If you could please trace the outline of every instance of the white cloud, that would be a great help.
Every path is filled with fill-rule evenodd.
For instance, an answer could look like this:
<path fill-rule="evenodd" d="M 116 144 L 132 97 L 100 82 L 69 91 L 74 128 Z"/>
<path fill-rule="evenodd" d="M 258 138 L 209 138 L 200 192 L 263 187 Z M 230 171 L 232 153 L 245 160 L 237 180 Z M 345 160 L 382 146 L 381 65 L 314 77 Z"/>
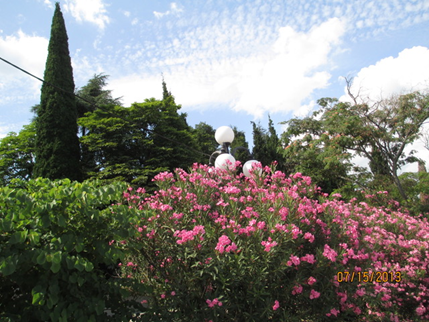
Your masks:
<path fill-rule="evenodd" d="M 9 132 L 11 132 L 11 130 L 9 126 L 1 126 L 0 124 L 0 139 L 6 137 Z"/>
<path fill-rule="evenodd" d="M 85 21 L 93 23 L 97 25 L 100 29 L 104 29 L 106 25 L 110 23 L 110 19 L 107 14 L 106 6 L 103 2 L 103 0 L 66 0 L 64 7 L 65 12 L 70 12 L 73 17 L 79 22 Z"/>
<path fill-rule="evenodd" d="M 120 78 L 109 78 L 109 88 L 112 88 L 112 97 L 123 97 L 122 103 L 126 106 L 131 106 L 131 104 L 135 102 L 140 103 L 146 99 L 152 97 L 159 99 L 162 97 L 161 74 L 157 77 L 153 76 L 143 76 L 134 74 L 134 75 L 125 76 Z"/>
<path fill-rule="evenodd" d="M 406 92 L 421 90 L 427 90 L 429 87 L 429 48 L 420 46 L 406 49 L 399 53 L 397 57 L 387 57 L 368 67 L 361 69 L 353 80 L 353 84 L 351 88 L 353 94 L 356 95 L 359 93 L 361 99 L 379 100 L 384 98 L 388 98 L 392 95 L 397 94 L 402 94 Z M 346 93 L 340 100 L 349 100 Z"/>
<path fill-rule="evenodd" d="M 329 64 L 329 57 L 334 47 L 338 45 L 345 28 L 340 19 L 331 19 L 326 22 L 313 28 L 307 33 L 296 31 L 290 27 L 281 28 L 278 32 L 277 38 L 268 48 L 256 45 L 253 55 L 243 55 L 232 58 L 228 52 L 228 48 L 223 46 L 223 42 L 228 42 L 228 35 L 222 38 L 222 28 L 211 34 L 211 39 L 217 39 L 216 43 L 207 43 L 205 48 L 201 48 L 201 40 L 206 41 L 208 35 L 204 32 L 194 39 L 196 48 L 193 52 L 186 52 L 182 49 L 192 44 L 186 35 L 184 39 L 172 41 L 171 47 L 177 57 L 153 61 L 151 68 L 156 68 L 164 72 L 167 84 L 178 102 L 188 109 L 198 109 L 220 105 L 227 106 L 237 111 L 244 111 L 258 119 L 266 112 L 270 113 L 295 111 L 299 113 L 308 112 L 312 107 L 301 107 L 303 101 L 307 99 L 314 90 L 328 86 L 330 74 L 320 69 Z M 114 87 L 120 96 L 124 96 L 124 101 L 129 103 L 135 100 L 135 93 L 141 93 L 141 89 L 149 89 L 147 78 L 143 77 L 133 76 L 131 81 L 127 80 L 121 91 L 118 86 L 119 82 Z M 153 94 L 148 96 L 159 97 L 160 80 L 157 75 Z M 231 28 L 231 32 L 240 34 Z"/>
<path fill-rule="evenodd" d="M 0 52 L 2 58 L 19 67 L 40 78 L 43 78 L 44 69 L 48 52 L 48 39 L 41 37 L 28 35 L 20 30 L 15 34 L 11 35 L 7 35 L 3 37 L 0 34 Z M 2 95 L 2 100 L 6 99 L 4 95 L 7 95 L 8 89 L 14 88 L 19 84 L 26 87 L 30 86 L 33 90 L 33 93 L 38 91 L 41 83 L 18 69 L 2 61 L 0 64 L 0 74 L 3 76 L 0 81 L 2 85 L 0 89 L 6 93 Z"/>
<path fill-rule="evenodd" d="M 54 7 L 53 3 L 49 0 L 44 0 L 44 4 L 48 6 L 49 8 L 53 8 Z"/>
<path fill-rule="evenodd" d="M 280 28 L 279 36 L 273 47 L 273 51 L 267 60 L 259 59 L 249 66 L 245 66 L 246 72 L 242 74 L 242 80 L 239 86 L 239 99 L 234 106 L 234 110 L 244 110 L 256 116 L 260 116 L 265 112 L 280 112 L 293 111 L 299 109 L 302 103 L 314 90 L 326 87 L 331 75 L 325 71 L 320 71 L 320 67 L 326 67 L 329 61 L 329 56 L 334 46 L 338 44 L 344 30 L 344 24 L 338 19 L 334 18 L 318 26 L 312 28 L 308 33 L 296 32 L 290 27 Z"/>
<path fill-rule="evenodd" d="M 153 14 L 154 14 L 156 18 L 161 18 L 164 16 L 171 15 L 169 14 L 176 15 L 184 11 L 182 8 L 177 5 L 177 3 L 173 2 L 171 3 L 170 4 L 170 10 L 168 10 L 165 12 L 160 12 L 154 11 Z"/>
<path fill-rule="evenodd" d="M 54 5 L 52 1 L 50 0 L 38 0 L 38 2 L 43 2 L 44 5 L 52 9 L 53 7 L 54 9 Z"/>

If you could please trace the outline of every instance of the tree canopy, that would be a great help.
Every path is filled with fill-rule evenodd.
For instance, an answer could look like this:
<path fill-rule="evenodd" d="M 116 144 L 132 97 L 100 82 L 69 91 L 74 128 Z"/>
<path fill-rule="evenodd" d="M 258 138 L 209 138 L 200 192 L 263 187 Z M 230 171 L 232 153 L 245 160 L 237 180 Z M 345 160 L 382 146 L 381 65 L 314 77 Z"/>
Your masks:
<path fill-rule="evenodd" d="M 361 188 L 365 183 L 362 178 L 368 178 L 368 173 L 362 168 L 354 167 L 351 158 L 357 155 L 368 159 L 372 179 L 383 178 L 384 182 L 390 182 L 395 185 L 402 200 L 406 201 L 408 198 L 397 173 L 405 164 L 418 161 L 413 155 L 415 151 L 405 154 L 405 148 L 414 142 L 419 137 L 422 125 L 429 117 L 429 96 L 418 91 L 404 95 L 399 95 L 372 103 L 368 102 L 359 102 L 355 98 L 353 103 L 343 102 L 330 98 L 325 98 L 318 101 L 322 109 L 303 119 L 292 119 L 284 123 L 288 125 L 288 129 L 283 135 L 283 141 L 287 146 L 283 153 L 288 163 L 293 165 L 294 169 L 298 169 L 316 179 L 320 178 L 319 184 L 333 190 L 349 181 L 357 182 L 356 173 L 360 174 Z M 355 170 L 355 174 L 351 174 L 351 170 Z"/>

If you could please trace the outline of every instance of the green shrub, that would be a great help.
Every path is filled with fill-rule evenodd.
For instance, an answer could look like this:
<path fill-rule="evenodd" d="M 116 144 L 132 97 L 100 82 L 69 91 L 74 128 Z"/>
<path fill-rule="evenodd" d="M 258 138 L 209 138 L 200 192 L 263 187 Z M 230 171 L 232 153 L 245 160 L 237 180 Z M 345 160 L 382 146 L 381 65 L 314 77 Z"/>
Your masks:
<path fill-rule="evenodd" d="M 132 224 L 136 219 L 136 212 L 124 205 L 114 203 L 121 199 L 126 186 L 120 182 L 103 187 L 99 181 L 73 182 L 67 179 L 55 181 L 40 178 L 29 182 L 15 181 L 8 187 L 0 187 L 0 320 L 19 321 L 86 321 L 128 320 L 134 310 L 143 310 L 135 301 L 128 300 L 131 280 L 120 279 L 107 273 L 109 267 L 116 267 L 125 254 L 127 245 L 122 241 L 132 236 L 134 229 Z M 106 310 L 110 310 L 114 316 L 107 316 Z"/>

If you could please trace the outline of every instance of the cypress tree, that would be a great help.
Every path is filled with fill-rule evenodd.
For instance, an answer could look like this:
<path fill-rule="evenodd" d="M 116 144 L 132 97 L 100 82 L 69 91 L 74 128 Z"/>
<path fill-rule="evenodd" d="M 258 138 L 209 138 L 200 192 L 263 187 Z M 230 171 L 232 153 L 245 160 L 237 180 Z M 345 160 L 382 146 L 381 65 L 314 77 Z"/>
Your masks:
<path fill-rule="evenodd" d="M 78 135 L 76 98 L 73 93 L 75 89 L 68 45 L 68 38 L 62 13 L 59 4 L 57 2 L 52 22 L 48 53 L 44 75 L 44 81 L 41 91 L 41 103 L 37 111 L 36 124 L 36 160 L 34 171 L 34 177 L 45 177 L 53 180 L 57 179 L 68 178 L 72 180 L 82 180 L 82 175 L 80 165 L 80 149 Z"/>

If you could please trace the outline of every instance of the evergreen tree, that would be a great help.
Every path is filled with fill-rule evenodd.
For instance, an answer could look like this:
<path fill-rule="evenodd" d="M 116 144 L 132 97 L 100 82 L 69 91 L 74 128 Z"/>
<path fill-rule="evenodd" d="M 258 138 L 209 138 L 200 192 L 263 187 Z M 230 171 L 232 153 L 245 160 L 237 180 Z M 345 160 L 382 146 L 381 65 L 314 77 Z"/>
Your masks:
<path fill-rule="evenodd" d="M 52 22 L 50 39 L 44 77 L 45 82 L 42 86 L 40 107 L 37 111 L 36 124 L 36 161 L 34 169 L 34 176 L 55 179 L 68 178 L 72 180 L 82 180 L 82 175 L 80 165 L 80 150 L 77 132 L 77 110 L 74 92 L 74 85 L 73 74 L 68 46 L 68 38 L 62 13 L 59 4 L 57 2 Z"/>
<path fill-rule="evenodd" d="M 108 75 L 102 74 L 95 74 L 88 82 L 85 86 L 76 91 L 78 97 L 76 102 L 77 106 L 78 118 L 82 118 L 87 113 L 93 111 L 101 106 L 110 105 L 117 106 L 121 106 L 121 98 L 113 98 L 110 90 L 106 90 Z M 81 165 L 84 179 L 89 178 L 90 173 L 93 173 L 97 171 L 96 156 L 94 151 L 90 151 L 87 145 L 81 143 Z M 88 134 L 88 129 L 83 126 L 79 126 L 79 131 L 82 137 Z"/>
<path fill-rule="evenodd" d="M 105 88 L 107 85 L 107 80 L 109 76 L 102 73 L 96 74 L 90 79 L 86 85 L 79 89 L 76 93 L 80 98 L 77 99 L 77 103 L 78 117 L 83 117 L 85 113 L 92 111 L 97 108 L 97 106 L 110 104 L 117 105 L 121 105 L 121 98 L 113 98 L 110 90 L 106 90 Z M 86 135 L 83 132 L 82 135 Z"/>
<path fill-rule="evenodd" d="M 280 141 L 274 128 L 273 123 L 269 116 L 269 130 L 267 131 L 259 125 L 257 125 L 253 122 L 251 122 L 253 126 L 253 140 L 254 144 L 253 151 L 253 155 L 254 159 L 260 161 L 263 166 L 269 165 L 276 160 L 278 163 L 277 169 L 285 172 L 284 158 L 280 152 L 279 154 Z"/>
<path fill-rule="evenodd" d="M 181 109 L 181 105 L 176 104 L 174 96 L 168 91 L 164 79 L 162 83 L 163 91 L 163 98 L 160 107 L 160 117 L 153 128 L 154 132 L 153 140 L 154 144 L 154 148 L 151 152 L 151 159 L 156 162 L 152 166 L 167 167 L 171 171 L 178 167 L 187 170 L 193 163 L 198 162 L 199 155 L 196 154 L 196 144 L 192 133 L 192 129 L 188 124 L 186 118 L 188 114 L 177 112 Z"/>
<path fill-rule="evenodd" d="M 251 159 L 248 148 L 249 148 L 248 143 L 246 140 L 244 131 L 239 131 L 236 126 L 230 126 L 233 130 L 235 135 L 234 140 L 231 144 L 230 151 L 230 153 L 234 152 L 234 156 L 236 160 L 241 162 L 242 165 L 247 161 Z"/>
<path fill-rule="evenodd" d="M 215 151 L 216 151 L 219 145 L 215 139 L 215 131 L 212 126 L 204 122 L 199 122 L 201 123 L 196 124 L 192 134 L 196 143 L 196 149 L 205 154 L 196 155 L 196 162 L 203 164 L 208 164 L 209 160 L 209 156 Z"/>

